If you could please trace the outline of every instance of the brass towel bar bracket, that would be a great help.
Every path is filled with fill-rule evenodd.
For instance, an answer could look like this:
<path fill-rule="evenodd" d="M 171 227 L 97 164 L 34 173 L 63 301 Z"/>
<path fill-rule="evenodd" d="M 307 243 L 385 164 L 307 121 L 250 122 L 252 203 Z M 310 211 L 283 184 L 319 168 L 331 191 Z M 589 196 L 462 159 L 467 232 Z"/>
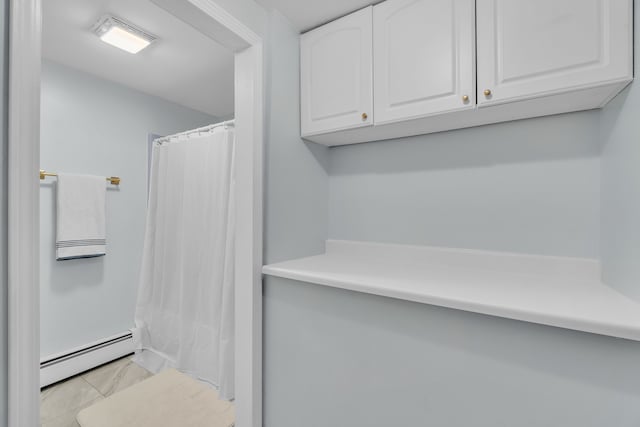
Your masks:
<path fill-rule="evenodd" d="M 48 172 L 44 170 L 40 170 L 39 173 L 40 179 L 43 180 L 48 176 L 57 177 L 58 175 L 57 173 L 49 172 Z M 106 180 L 110 182 L 110 184 L 115 185 L 119 185 L 121 181 L 121 178 L 116 176 L 112 176 L 110 177 L 106 177 Z"/>

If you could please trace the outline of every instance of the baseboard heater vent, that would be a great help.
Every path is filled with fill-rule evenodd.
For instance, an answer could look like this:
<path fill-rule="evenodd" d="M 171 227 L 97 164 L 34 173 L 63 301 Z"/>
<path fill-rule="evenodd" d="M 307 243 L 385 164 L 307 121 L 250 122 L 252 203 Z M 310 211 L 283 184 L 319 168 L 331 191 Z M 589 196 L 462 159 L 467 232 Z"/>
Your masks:
<path fill-rule="evenodd" d="M 134 352 L 133 338 L 131 332 L 128 332 L 116 335 L 79 347 L 60 353 L 48 356 L 42 359 L 40 365 L 40 386 L 44 387 L 104 364 Z"/>

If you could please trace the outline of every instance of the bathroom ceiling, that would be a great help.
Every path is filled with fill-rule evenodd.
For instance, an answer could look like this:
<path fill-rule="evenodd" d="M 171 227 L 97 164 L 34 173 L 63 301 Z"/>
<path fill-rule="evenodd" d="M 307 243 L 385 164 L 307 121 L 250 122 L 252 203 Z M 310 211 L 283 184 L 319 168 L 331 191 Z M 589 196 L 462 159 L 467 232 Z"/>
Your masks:
<path fill-rule="evenodd" d="M 372 4 L 378 3 L 382 0 L 273 0 L 255 0 L 260 4 L 269 9 L 273 8 L 278 10 L 290 20 L 298 30 L 302 32 L 311 29 L 342 16 Z"/>
<path fill-rule="evenodd" d="M 229 116 L 234 112 L 233 73 L 233 54 L 217 43 L 147 0 L 48 0 L 43 2 L 43 57 L 51 60 L 197 110 L 219 117 Z M 140 53 L 133 55 L 102 42 L 91 31 L 91 27 L 104 14 L 110 14 L 123 19 L 157 36 L 158 40 Z"/>

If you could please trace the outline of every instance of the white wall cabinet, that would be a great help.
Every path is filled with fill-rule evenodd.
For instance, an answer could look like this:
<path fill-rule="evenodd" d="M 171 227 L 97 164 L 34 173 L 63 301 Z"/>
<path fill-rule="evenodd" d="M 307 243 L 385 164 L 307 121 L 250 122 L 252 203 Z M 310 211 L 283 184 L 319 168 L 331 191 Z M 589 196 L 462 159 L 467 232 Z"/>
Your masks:
<path fill-rule="evenodd" d="M 388 0 L 373 7 L 374 90 L 374 103 L 375 123 L 379 124 L 442 113 L 446 111 L 474 108 L 476 102 L 475 73 L 475 0 Z"/>
<path fill-rule="evenodd" d="M 477 0 L 478 80 L 478 104 L 489 104 L 566 91 L 617 81 L 628 81 L 632 58 L 630 38 L 631 1 L 621 0 Z"/>
<path fill-rule="evenodd" d="M 633 0 L 387 0 L 301 35 L 301 135 L 309 140 L 331 146 L 395 138 L 527 118 L 603 107 L 633 79 Z"/>
<path fill-rule="evenodd" d="M 372 66 L 372 7 L 368 7 L 301 35 L 301 129 L 303 135 L 310 135 L 337 130 L 373 125 Z"/>

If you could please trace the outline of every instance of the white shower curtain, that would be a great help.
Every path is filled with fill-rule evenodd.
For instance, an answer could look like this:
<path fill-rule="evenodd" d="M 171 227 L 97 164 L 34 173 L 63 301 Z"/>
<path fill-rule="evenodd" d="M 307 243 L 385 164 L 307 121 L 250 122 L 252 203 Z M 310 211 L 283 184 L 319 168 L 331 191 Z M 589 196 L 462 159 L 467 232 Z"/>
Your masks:
<path fill-rule="evenodd" d="M 234 130 L 220 126 L 202 135 L 194 133 L 177 137 L 153 146 L 151 180 L 143 260 L 135 319 L 134 339 L 136 343 L 137 353 L 134 360 L 154 373 L 171 366 L 218 387 L 221 398 L 232 399 L 234 395 L 234 301 Z"/>

